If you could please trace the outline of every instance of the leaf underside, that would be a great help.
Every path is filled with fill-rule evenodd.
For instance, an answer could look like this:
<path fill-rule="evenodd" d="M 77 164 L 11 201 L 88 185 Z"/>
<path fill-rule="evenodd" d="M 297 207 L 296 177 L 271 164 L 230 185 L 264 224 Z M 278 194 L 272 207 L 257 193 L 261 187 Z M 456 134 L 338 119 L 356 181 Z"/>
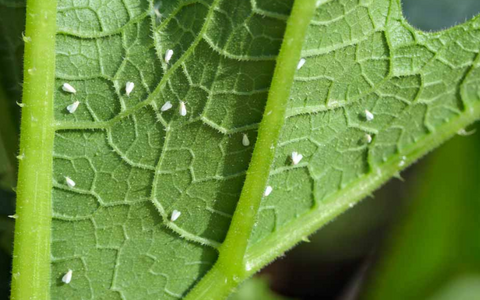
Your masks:
<path fill-rule="evenodd" d="M 218 257 L 218 249 L 226 235 L 247 171 L 281 43 L 292 2 L 267 0 L 245 1 L 218 0 L 163 1 L 159 4 L 143 0 L 79 1 L 59 0 L 57 17 L 54 168 L 53 181 L 52 274 L 51 291 L 53 299 L 181 299 L 213 265 Z M 480 93 L 478 53 L 480 45 L 480 18 L 447 31 L 427 34 L 415 30 L 403 20 L 399 1 L 393 0 L 333 0 L 320 5 L 310 25 L 301 53 L 307 62 L 296 74 L 287 109 L 287 117 L 278 145 L 269 180 L 274 192 L 263 199 L 249 245 L 259 245 L 267 238 L 312 211 L 329 210 L 343 190 L 394 162 L 399 171 L 409 159 L 406 155 L 420 143 L 477 106 Z M 304 156 L 299 165 L 291 165 L 290 155 L 295 150 Z M 60 280 L 68 269 L 73 269 L 73 281 L 66 286 Z M 65 108 L 78 99 L 80 106 L 72 115 Z M 70 94 L 62 90 L 63 82 L 72 85 L 78 93 Z M 124 89 L 128 80 L 136 84 L 129 97 Z M 186 102 L 187 116 L 179 115 L 180 100 Z M 168 64 L 163 59 L 168 48 L 174 53 Z M 175 209 L 182 213 L 174 223 L 169 219 Z M 160 109 L 169 100 L 174 108 L 164 112 Z M 365 109 L 374 114 L 374 120 L 366 121 Z M 66 185 L 66 175 L 77 184 L 73 187 Z M 243 146 L 243 134 L 248 136 L 251 145 Z"/>

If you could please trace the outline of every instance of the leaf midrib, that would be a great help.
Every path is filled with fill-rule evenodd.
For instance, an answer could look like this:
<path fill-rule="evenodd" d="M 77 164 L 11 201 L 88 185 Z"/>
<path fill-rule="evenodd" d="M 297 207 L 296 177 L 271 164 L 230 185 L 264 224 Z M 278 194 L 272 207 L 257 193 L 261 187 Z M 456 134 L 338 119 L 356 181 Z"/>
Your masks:
<path fill-rule="evenodd" d="M 296 0 L 293 5 L 291 14 L 288 20 L 282 45 L 277 60 L 263 117 L 259 127 L 257 139 L 240 197 L 226 237 L 219 250 L 219 258 L 213 267 L 194 289 L 188 294 L 186 299 L 221 299 L 227 296 L 233 288 L 250 275 L 250 269 L 245 259 L 248 243 L 257 215 L 270 172 L 279 138 L 285 119 L 287 105 L 294 76 L 310 21 L 315 11 L 316 0 Z"/>

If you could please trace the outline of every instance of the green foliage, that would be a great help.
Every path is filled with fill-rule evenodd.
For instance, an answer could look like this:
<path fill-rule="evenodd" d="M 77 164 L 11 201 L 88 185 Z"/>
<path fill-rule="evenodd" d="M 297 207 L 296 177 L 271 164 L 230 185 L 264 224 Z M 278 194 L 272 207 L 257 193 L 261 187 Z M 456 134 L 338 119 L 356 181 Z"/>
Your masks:
<path fill-rule="evenodd" d="M 394 233 L 394 238 L 385 250 L 386 256 L 381 263 L 369 288 L 366 289 L 367 299 L 410 299 L 414 300 L 427 299 L 431 296 L 438 294 L 438 299 L 475 299 L 459 295 L 454 298 L 446 297 L 455 290 L 467 294 L 474 293 L 479 288 L 471 290 L 472 283 L 478 282 L 480 271 L 480 242 L 473 230 L 480 226 L 480 208 L 478 178 L 480 178 L 480 138 L 478 134 L 468 137 L 457 137 L 436 153 L 429 162 L 428 168 L 418 177 L 423 179 L 416 184 L 408 218 Z M 445 285 L 445 291 L 437 291 L 438 285 Z M 445 293 L 445 298 L 439 295 Z"/>
<path fill-rule="evenodd" d="M 429 300 L 455 300 L 459 299 L 466 300 L 473 300 L 477 299 L 480 292 L 480 278 L 477 274 L 477 276 L 464 276 L 455 279 L 451 282 L 447 283 L 446 287 L 442 289 L 431 297 Z"/>
<path fill-rule="evenodd" d="M 131 0 L 89 1 L 80 5 L 73 1 L 59 0 L 57 9 L 56 34 L 55 49 L 46 47 L 52 41 L 49 34 L 44 35 L 46 52 L 55 54 L 55 82 L 48 81 L 49 65 L 30 70 L 26 87 L 27 98 L 34 108 L 25 110 L 34 118 L 41 116 L 47 142 L 40 147 L 32 137 L 35 131 L 22 131 L 22 149 L 38 147 L 43 180 L 53 180 L 53 185 L 34 186 L 32 180 L 22 180 L 19 189 L 19 201 L 24 201 L 39 188 L 45 202 L 52 198 L 51 273 L 51 295 L 53 299 L 97 298 L 102 299 L 177 299 L 186 295 L 204 274 L 228 274 L 232 268 L 225 262 L 237 252 L 243 256 L 228 262 L 246 269 L 232 282 L 218 282 L 218 289 L 228 290 L 370 192 L 400 170 L 480 116 L 479 52 L 480 18 L 445 32 L 430 35 L 415 30 L 402 19 L 399 0 L 320 1 L 304 38 L 294 31 L 310 18 L 311 11 L 304 9 L 316 1 L 297 0 L 296 18 L 290 17 L 291 1 L 232 1 L 228 0 L 184 1 L 162 1 L 160 7 L 150 1 Z M 306 62 L 292 80 L 282 74 L 292 73 L 299 58 L 295 51 L 287 52 L 292 43 L 301 50 Z M 256 180 L 262 190 L 266 181 L 274 189 L 269 197 L 247 196 Z M 246 253 L 222 245 L 227 234 L 240 245 L 249 243 Z M 201 283 L 192 293 L 211 299 L 219 296 L 208 289 L 212 287 Z M 50 91 L 54 92 L 53 115 L 41 110 L 39 100 L 52 104 Z M 73 269 L 73 281 L 67 285 L 60 282 L 67 269 Z M 45 98 L 37 100 L 30 86 L 44 87 Z M 301 153 L 304 159 L 296 166 L 289 157 L 293 151 Z M 53 138 L 53 172 L 45 158 L 51 155 L 48 141 Z M 270 87 L 292 86 L 291 93 L 269 91 Z M 36 30 L 35 18 L 27 18 L 27 33 Z M 64 82 L 73 85 L 77 92 L 73 95 L 62 90 Z M 45 53 L 32 51 L 30 61 L 27 48 L 27 65 Z M 125 87 L 127 81 L 135 82 L 135 89 L 127 97 Z M 65 108 L 76 100 L 81 102 L 72 115 Z M 180 101 L 186 102 L 187 116 L 181 116 L 178 112 Z M 17 224 L 38 216 L 20 213 Z M 175 209 L 182 213 L 174 223 L 169 219 Z M 168 64 L 163 58 L 169 48 L 174 54 Z M 160 111 L 168 100 L 173 104 L 172 110 Z M 374 114 L 374 120 L 366 120 L 365 109 Z M 66 184 L 66 175 L 75 181 L 74 188 Z M 44 82 L 36 83 L 35 71 L 42 75 Z M 278 140 L 273 132 L 269 126 L 282 131 Z M 249 137 L 250 145 L 243 146 L 244 133 Z M 218 257 L 225 257 L 222 264 L 214 265 Z M 286 106 L 275 100 L 289 98 Z M 247 199 L 237 205 L 241 192 Z M 282 52 L 276 59 L 283 41 Z"/>
<path fill-rule="evenodd" d="M 185 1 L 181 3 L 163 2 L 161 20 L 150 14 L 147 2 L 134 1 L 127 7 L 115 1 L 115 15 L 100 11 L 98 22 L 71 21 L 69 3 L 59 3 L 57 47 L 55 114 L 58 128 L 54 150 L 53 231 L 52 240 L 52 278 L 60 278 L 69 268 L 74 270 L 76 280 L 67 286 L 52 283 L 52 297 L 72 297 L 81 290 L 97 296 L 134 298 L 155 297 L 168 299 L 181 297 L 213 264 L 217 257 L 216 249 L 224 239 L 241 190 L 255 140 L 255 130 L 260 122 L 274 65 L 274 58 L 282 39 L 288 8 L 277 7 L 275 13 L 285 13 L 284 18 L 266 18 L 251 11 L 246 3 L 233 16 L 225 15 L 239 4 L 229 1 L 210 3 Z M 82 102 L 75 114 L 68 114 L 64 108 L 75 100 Z M 60 88 L 67 81 L 77 89 L 75 96 L 65 93 Z M 125 95 L 124 87 L 127 81 L 135 82 L 135 88 L 129 97 Z M 184 118 L 178 112 L 180 100 L 186 102 L 187 114 Z M 168 221 L 174 209 L 183 213 L 175 223 Z M 66 186 L 64 176 L 70 176 L 76 183 L 75 189 Z M 169 48 L 175 52 L 168 64 L 162 59 Z M 243 133 L 250 135 L 251 146 L 242 146 Z M 175 107 L 163 113 L 159 110 L 169 100 Z M 85 18 L 97 17 L 85 10 Z M 232 39 L 232 32 L 245 39 Z"/>
<path fill-rule="evenodd" d="M 241 284 L 238 290 L 227 299 L 229 300 L 288 300 L 287 298 L 277 295 L 271 291 L 268 285 L 268 278 L 256 277 L 248 280 L 245 283 Z"/>

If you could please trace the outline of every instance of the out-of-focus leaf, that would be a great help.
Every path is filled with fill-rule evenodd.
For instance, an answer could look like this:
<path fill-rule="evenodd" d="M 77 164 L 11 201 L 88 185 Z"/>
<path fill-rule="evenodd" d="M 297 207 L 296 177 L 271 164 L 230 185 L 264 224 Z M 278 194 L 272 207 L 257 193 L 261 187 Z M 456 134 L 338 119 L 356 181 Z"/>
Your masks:
<path fill-rule="evenodd" d="M 365 299 L 374 300 L 389 299 L 393 300 L 400 299 L 420 300 L 425 299 L 453 277 L 464 272 L 480 274 L 480 241 L 478 230 L 480 223 L 480 138 L 478 134 L 468 137 L 458 137 L 437 152 L 429 162 L 428 166 L 412 194 L 412 202 L 407 219 L 393 234 L 394 238 L 385 250 L 386 257 L 380 262 Z"/>
<path fill-rule="evenodd" d="M 229 297 L 228 300 L 286 300 L 291 299 L 284 297 L 280 296 L 275 293 L 270 289 L 267 278 L 257 277 L 253 277 L 241 285 L 236 292 Z"/>
<path fill-rule="evenodd" d="M 472 276 L 464 276 L 456 278 L 447 284 L 442 288 L 433 296 L 427 299 L 430 300 L 476 300 L 480 299 L 480 275 L 476 274 L 478 275 Z"/>

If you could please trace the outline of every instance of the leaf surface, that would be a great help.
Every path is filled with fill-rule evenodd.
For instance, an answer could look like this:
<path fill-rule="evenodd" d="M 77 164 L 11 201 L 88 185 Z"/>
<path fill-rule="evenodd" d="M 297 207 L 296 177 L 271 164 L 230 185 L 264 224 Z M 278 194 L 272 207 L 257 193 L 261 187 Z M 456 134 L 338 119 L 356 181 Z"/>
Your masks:
<path fill-rule="evenodd" d="M 84 298 L 99 297 L 137 299 L 147 298 L 172 299 L 180 298 L 216 261 L 218 247 L 225 237 L 245 176 L 263 111 L 271 78 L 289 10 L 287 5 L 266 5 L 264 9 L 253 7 L 248 2 L 216 1 L 189 1 L 163 2 L 159 8 L 145 1 L 112 1 L 107 5 L 95 0 L 86 6 L 60 0 L 58 6 L 58 28 L 56 52 L 56 76 L 55 115 L 57 127 L 54 152 L 53 226 L 52 245 L 52 298 L 75 297 L 80 289 Z M 69 285 L 58 285 L 57 281 L 69 269 L 74 270 L 74 281 Z M 77 100 L 81 103 L 75 114 L 69 114 L 65 107 Z M 65 81 L 75 87 L 76 94 L 65 93 L 61 88 Z M 135 86 L 129 97 L 125 94 L 126 81 L 134 82 Z M 187 116 L 178 114 L 181 100 L 186 104 Z M 182 213 L 177 221 L 171 222 L 170 217 L 174 209 Z M 65 176 L 69 176 L 77 184 L 72 189 L 66 185 Z M 172 58 L 167 64 L 164 57 L 168 49 L 174 50 Z M 161 108 L 169 100 L 174 107 L 162 113 Z M 242 145 L 243 134 L 247 134 L 251 146 Z M 160 10 L 161 18 L 153 13 Z"/>
<path fill-rule="evenodd" d="M 256 227 L 250 240 L 252 265 L 261 257 L 267 257 L 269 245 L 277 245 L 279 251 L 288 249 L 292 244 L 285 241 L 284 236 L 296 235 L 299 239 L 366 195 L 390 177 L 466 125 L 464 120 L 478 117 L 479 90 L 478 81 L 480 77 L 478 46 L 480 21 L 478 17 L 463 25 L 439 33 L 425 33 L 414 29 L 403 19 L 399 1 L 329 1 L 319 7 L 311 23 L 302 52 L 306 62 L 296 75 L 287 110 L 287 118 L 276 151 L 276 158 L 270 174 L 269 185 L 276 187 L 270 196 L 263 199 Z M 303 160 L 297 165 L 293 165 L 289 157 L 293 151 L 303 153 Z M 374 115 L 373 121 L 367 119 L 366 110 Z"/>
<path fill-rule="evenodd" d="M 222 0 L 153 2 L 136 0 L 89 1 L 83 2 L 60 0 L 57 8 L 56 59 L 54 110 L 53 188 L 51 192 L 53 209 L 51 252 L 52 262 L 51 295 L 53 299 L 176 299 L 184 297 L 207 272 L 227 272 L 229 265 L 215 263 L 219 255 L 227 256 L 232 249 L 221 246 L 227 233 L 239 231 L 231 217 L 246 207 L 236 207 L 244 182 L 257 138 L 257 129 L 266 123 L 271 112 L 264 110 L 275 67 L 294 57 L 276 58 L 283 40 L 292 3 L 288 1 L 238 1 Z M 302 52 L 306 63 L 295 75 L 280 139 L 265 149 L 254 150 L 276 152 L 267 183 L 274 189 L 262 202 L 244 259 L 245 272 L 237 280 L 244 279 L 370 192 L 390 177 L 479 116 L 479 72 L 480 18 L 444 32 L 428 34 L 416 31 L 402 19 L 399 1 L 377 0 L 321 1 L 308 29 Z M 69 285 L 62 284 L 61 278 L 71 268 L 74 277 Z M 297 165 L 292 164 L 291 155 L 294 151 L 304 155 Z M 73 114 L 65 108 L 76 101 L 81 103 Z M 63 91 L 64 82 L 74 87 L 76 94 Z M 128 96 L 125 89 L 127 81 L 136 85 Z M 170 219 L 174 210 L 182 212 L 176 221 Z M 168 50 L 173 50 L 173 57 L 167 62 L 164 57 Z M 219 297 L 205 290 L 205 300 Z M 166 111 L 161 109 L 169 100 L 174 107 Z M 187 112 L 184 117 L 178 112 L 182 102 Z M 68 186 L 66 176 L 74 181 L 76 186 Z M 375 117 L 368 122 L 365 110 Z M 284 45 L 296 40 L 287 36 Z M 199 284 L 193 295 L 205 286 Z"/>

